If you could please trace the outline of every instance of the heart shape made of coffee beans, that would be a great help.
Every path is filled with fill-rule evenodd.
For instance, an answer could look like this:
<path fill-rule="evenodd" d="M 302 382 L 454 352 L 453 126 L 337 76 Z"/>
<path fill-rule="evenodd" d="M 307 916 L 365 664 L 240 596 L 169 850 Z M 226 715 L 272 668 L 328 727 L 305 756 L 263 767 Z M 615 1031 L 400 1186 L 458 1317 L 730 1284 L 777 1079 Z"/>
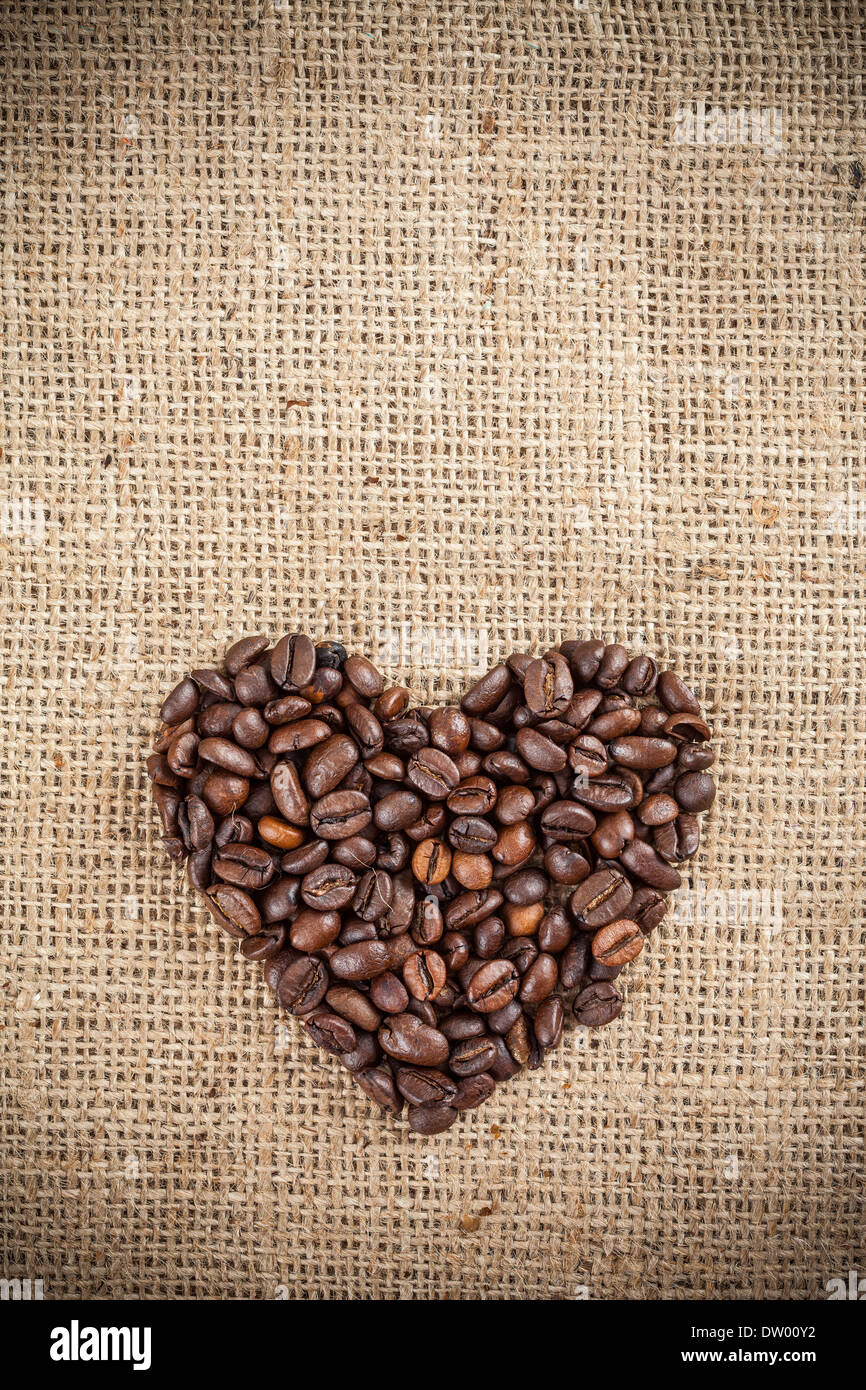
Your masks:
<path fill-rule="evenodd" d="M 163 725 L 147 765 L 169 855 L 182 864 L 219 925 L 240 941 L 243 956 L 260 961 L 279 1006 L 302 1019 L 314 1042 L 341 1060 L 379 1107 L 398 1115 L 407 1102 L 410 1130 L 438 1134 L 524 1066 L 535 1069 L 562 1036 L 566 999 L 578 1024 L 593 1028 L 615 1020 L 624 1002 L 613 982 L 665 916 L 667 895 L 682 882 L 677 867 L 699 848 L 698 819 L 715 798 L 709 730 L 694 694 L 672 670 L 660 672 L 652 659 L 594 639 L 570 641 L 539 656 L 513 654 L 478 680 L 457 706 L 413 707 L 407 689 L 387 686 L 374 665 L 336 643 L 293 632 L 270 647 L 266 635 L 245 637 L 230 646 L 220 667 L 194 670 L 171 691 L 160 709 Z"/>

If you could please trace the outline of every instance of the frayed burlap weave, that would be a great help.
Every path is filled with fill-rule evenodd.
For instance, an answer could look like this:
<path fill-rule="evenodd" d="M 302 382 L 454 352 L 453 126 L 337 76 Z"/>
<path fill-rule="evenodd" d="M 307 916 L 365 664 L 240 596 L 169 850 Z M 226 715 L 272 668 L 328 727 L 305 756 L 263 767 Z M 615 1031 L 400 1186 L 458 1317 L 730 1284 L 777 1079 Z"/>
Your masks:
<path fill-rule="evenodd" d="M 864 739 L 864 211 L 866 204 L 865 42 L 857 4 L 607 0 L 194 3 L 190 0 L 87 0 L 2 7 L 2 320 L 2 958 L 3 1042 L 1 1277 L 43 1279 L 45 1297 L 805 1297 L 866 1264 L 862 1240 Z M 260 975 L 214 927 L 162 850 L 143 770 L 161 695 L 243 632 L 303 627 L 367 653 L 420 697 L 440 698 L 507 652 L 594 632 L 672 663 L 705 699 L 720 751 L 720 796 L 673 912 L 628 974 L 621 1020 L 592 1036 L 573 1030 L 544 1071 L 519 1077 L 443 1136 L 424 1140 L 377 1116 L 352 1080 L 278 1016 Z"/>

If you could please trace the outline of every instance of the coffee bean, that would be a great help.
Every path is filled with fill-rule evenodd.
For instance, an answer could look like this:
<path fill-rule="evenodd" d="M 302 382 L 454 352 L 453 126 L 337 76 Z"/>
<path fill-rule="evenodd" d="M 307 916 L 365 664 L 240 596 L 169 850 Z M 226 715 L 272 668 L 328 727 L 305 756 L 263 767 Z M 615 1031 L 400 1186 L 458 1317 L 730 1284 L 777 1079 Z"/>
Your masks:
<path fill-rule="evenodd" d="M 341 840 L 358 834 L 369 825 L 372 819 L 368 797 L 361 791 L 333 791 L 314 803 L 310 812 L 310 827 L 316 835 L 327 840 Z"/>
<path fill-rule="evenodd" d="M 398 1093 L 391 1072 L 384 1066 L 377 1066 L 356 1073 L 356 1080 L 368 1096 L 379 1106 L 393 1114 L 398 1115 L 402 1108 L 402 1100 Z"/>
<path fill-rule="evenodd" d="M 539 1006 L 534 1019 L 534 1028 L 536 1039 L 542 1048 L 547 1049 L 555 1047 L 561 1038 L 564 1020 L 564 1012 L 561 999 L 554 997 L 548 997 Z"/>
<path fill-rule="evenodd" d="M 354 1051 L 357 1046 L 357 1036 L 350 1022 L 338 1014 L 330 1012 L 318 1012 L 307 1020 L 305 1026 L 314 1042 L 332 1055 L 341 1056 Z"/>
<path fill-rule="evenodd" d="M 248 894 L 238 887 L 224 883 L 209 888 L 204 895 L 208 906 L 215 920 L 231 935 L 240 938 L 257 934 L 261 928 L 261 917 L 254 901 Z"/>
<path fill-rule="evenodd" d="M 573 1012 L 579 1024 L 590 1027 L 602 1026 L 611 1022 L 618 1016 L 622 1008 L 623 1000 L 610 982 L 596 982 L 590 984 L 576 996 L 573 1005 Z"/>
<path fill-rule="evenodd" d="M 290 963 L 282 973 L 277 990 L 277 1002 L 291 1014 L 302 1015 L 311 1011 L 321 1002 L 327 991 L 329 981 L 328 970 L 320 959 L 314 956 L 301 956 Z"/>
<path fill-rule="evenodd" d="M 705 811 L 712 805 L 716 792 L 714 778 L 706 772 L 686 772 L 677 779 L 674 789 L 674 795 L 682 810 L 693 813 Z"/>
<path fill-rule="evenodd" d="M 403 980 L 409 992 L 416 1000 L 425 1001 L 434 1000 L 445 984 L 447 971 L 442 957 L 435 950 L 421 950 L 408 957 L 403 966 Z"/>
<path fill-rule="evenodd" d="M 639 924 L 629 919 L 619 919 L 605 925 L 593 935 L 591 948 L 593 957 L 602 964 L 610 966 L 622 966 L 637 956 L 643 948 L 645 938 Z"/>
<path fill-rule="evenodd" d="M 396 1070 L 395 1079 L 398 1091 L 407 1101 L 416 1106 L 435 1104 L 450 1104 L 457 1092 L 457 1082 L 445 1073 L 434 1068 L 414 1066 L 401 1066 Z"/>
<path fill-rule="evenodd" d="M 345 734 L 337 733 L 316 745 L 308 755 L 303 768 L 303 782 L 311 799 L 320 799 L 339 785 L 359 760 L 359 749 L 354 740 Z"/>
<path fill-rule="evenodd" d="M 516 996 L 520 982 L 518 972 L 511 962 L 503 960 L 494 960 L 483 964 L 475 973 L 469 983 L 467 991 L 467 1001 L 471 1009 L 480 1013 L 490 1013 L 508 1004 Z"/>
<path fill-rule="evenodd" d="M 456 1043 L 451 1051 L 448 1063 L 451 1072 L 458 1077 L 466 1077 L 488 1071 L 496 1061 L 497 1051 L 494 1039 L 487 1037 L 475 1037 Z"/>
<path fill-rule="evenodd" d="M 449 1058 L 449 1042 L 437 1029 L 429 1027 L 409 1012 L 388 1016 L 378 1030 L 378 1039 L 383 1051 L 397 1060 L 427 1067 L 438 1067 Z"/>
<path fill-rule="evenodd" d="M 627 907 L 632 895 L 632 887 L 625 875 L 613 868 L 605 868 L 591 875 L 575 891 L 570 900 L 570 908 L 579 926 L 587 930 L 593 930 L 619 917 Z"/>
<path fill-rule="evenodd" d="M 422 1106 L 411 1106 L 408 1113 L 409 1126 L 412 1131 L 424 1135 L 434 1135 L 442 1132 L 453 1124 L 457 1117 L 457 1109 L 447 1104 L 433 1104 Z"/>

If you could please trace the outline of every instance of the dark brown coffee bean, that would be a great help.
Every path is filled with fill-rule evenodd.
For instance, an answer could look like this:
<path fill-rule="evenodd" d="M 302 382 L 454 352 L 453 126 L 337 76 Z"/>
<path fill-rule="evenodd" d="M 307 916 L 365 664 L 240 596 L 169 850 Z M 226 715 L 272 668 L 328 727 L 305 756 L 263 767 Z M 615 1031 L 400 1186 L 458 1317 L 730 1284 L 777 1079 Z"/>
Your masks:
<path fill-rule="evenodd" d="M 523 975 L 518 995 L 525 1006 L 538 1004 L 548 997 L 556 987 L 558 980 L 558 963 L 553 955 L 541 952 Z"/>
<path fill-rule="evenodd" d="M 268 648 L 268 640 L 266 635 L 257 635 L 242 638 L 230 646 L 226 652 L 223 661 L 226 672 L 233 677 Z"/>
<path fill-rule="evenodd" d="M 329 840 L 339 840 L 360 834 L 372 821 L 369 799 L 362 791 L 341 791 L 330 792 L 314 803 L 310 812 L 310 825 L 313 832 L 321 838 Z"/>
<path fill-rule="evenodd" d="M 490 1013 L 501 1008 L 511 1002 L 518 992 L 520 981 L 517 970 L 510 962 L 502 960 L 492 960 L 481 965 L 472 977 L 467 988 L 467 1001 L 471 1009 L 479 1013 Z"/>
<path fill-rule="evenodd" d="M 274 862 L 266 852 L 250 844 L 238 843 L 226 845 L 218 850 L 213 859 L 213 866 L 215 874 L 226 883 L 232 884 L 250 891 L 256 891 L 267 886 L 274 874 Z"/>
<path fill-rule="evenodd" d="M 316 801 L 335 789 L 358 762 L 359 754 L 357 744 L 347 734 L 337 733 L 313 748 L 303 766 L 303 782 L 310 797 Z"/>
<path fill-rule="evenodd" d="M 348 656 L 343 664 L 343 675 L 364 699 L 373 700 L 382 694 L 384 687 L 384 682 L 382 676 L 368 660 L 362 656 Z"/>
<path fill-rule="evenodd" d="M 541 951 L 557 955 L 566 949 L 570 942 L 573 934 L 571 924 L 565 909 L 560 906 L 555 906 L 546 912 L 539 925 L 537 937 L 539 947 Z"/>
<path fill-rule="evenodd" d="M 356 1080 L 371 1100 L 390 1113 L 398 1115 L 402 1108 L 402 1099 L 397 1092 L 392 1075 L 386 1066 L 376 1066 L 356 1073 Z"/>
<path fill-rule="evenodd" d="M 338 911 L 348 905 L 354 897 L 357 884 L 355 873 L 349 868 L 343 865 L 326 863 L 314 869 L 303 877 L 301 884 L 301 895 L 307 906 L 320 912 L 329 911 Z"/>
<path fill-rule="evenodd" d="M 426 1067 L 438 1067 L 448 1060 L 449 1046 L 447 1039 L 437 1029 L 429 1027 L 409 1012 L 386 1017 L 378 1031 L 378 1040 L 383 1050 L 396 1060 Z"/>
<path fill-rule="evenodd" d="M 652 841 L 654 847 L 661 857 L 671 864 L 681 863 L 692 857 L 697 851 L 700 841 L 700 831 L 698 822 L 695 816 L 683 811 L 676 820 L 657 827 L 653 830 Z"/>
<path fill-rule="evenodd" d="M 454 1109 L 459 1112 L 476 1107 L 491 1097 L 494 1093 L 496 1084 L 493 1078 L 489 1073 L 484 1072 L 460 1079 L 454 1096 L 451 1102 Z"/>
<path fill-rule="evenodd" d="M 200 697 L 198 685 L 189 677 L 184 677 L 174 688 L 162 704 L 160 711 L 160 718 L 163 723 L 170 725 L 178 724 L 187 719 L 197 711 Z"/>
<path fill-rule="evenodd" d="M 297 826 L 305 826 L 309 824 L 310 803 L 304 790 L 296 767 L 291 762 L 279 762 L 270 774 L 270 788 L 278 809 L 285 820 Z"/>
<path fill-rule="evenodd" d="M 571 672 L 565 658 L 557 653 L 550 653 L 545 657 L 531 661 L 526 669 L 523 688 L 526 704 L 534 714 L 547 716 L 558 715 L 564 711 L 572 697 L 574 688 Z"/>
<path fill-rule="evenodd" d="M 555 882 L 564 885 L 576 885 L 589 875 L 591 865 L 579 850 L 567 845 L 553 844 L 545 852 L 544 862 L 547 873 Z"/>
<path fill-rule="evenodd" d="M 388 833 L 404 829 L 416 822 L 423 812 L 423 803 L 417 794 L 406 789 L 400 789 L 387 794 L 378 801 L 374 809 L 374 822 L 378 828 Z"/>
<path fill-rule="evenodd" d="M 548 805 L 541 816 L 541 828 L 550 841 L 565 844 L 575 844 L 582 840 L 595 829 L 596 821 L 594 814 L 584 806 L 565 800 L 557 800 Z"/>
<path fill-rule="evenodd" d="M 534 1019 L 534 1032 L 539 1045 L 546 1050 L 555 1047 L 559 1042 L 562 1034 L 564 1018 L 564 1012 L 562 1002 L 558 997 L 548 997 L 539 1006 Z"/>
<path fill-rule="evenodd" d="M 671 713 L 686 712 L 700 716 L 700 705 L 695 695 L 676 673 L 672 671 L 665 671 L 658 678 L 658 694 L 665 708 Z"/>
<path fill-rule="evenodd" d="M 240 946 L 241 953 L 247 960 L 264 962 L 271 959 L 284 949 L 287 939 L 287 933 L 284 925 L 265 929 L 257 935 L 244 938 Z"/>
<path fill-rule="evenodd" d="M 626 811 L 619 811 L 601 818 L 591 837 L 592 844 L 602 858 L 615 858 L 624 846 L 634 838 L 635 828 L 631 815 Z"/>
<path fill-rule="evenodd" d="M 370 1000 L 382 1013 L 395 1014 L 404 1012 L 408 1009 L 410 998 L 408 992 L 400 979 L 392 971 L 387 971 L 372 979 L 370 983 Z"/>
<path fill-rule="evenodd" d="M 663 793 L 657 793 L 646 798 L 641 802 L 636 811 L 637 818 L 644 824 L 653 827 L 663 825 L 675 819 L 679 813 L 679 805 L 673 797 Z"/>
<path fill-rule="evenodd" d="M 643 885 L 635 891 L 628 910 L 632 920 L 636 921 L 644 933 L 648 933 L 658 926 L 664 917 L 666 910 L 666 900 L 657 890 Z"/>
<path fill-rule="evenodd" d="M 254 901 L 248 894 L 238 887 L 225 883 L 219 883 L 208 889 L 204 896 L 212 916 L 231 935 L 240 938 L 257 934 L 261 928 L 261 917 Z"/>
<path fill-rule="evenodd" d="M 416 1133 L 429 1136 L 441 1133 L 452 1125 L 457 1117 L 457 1110 L 452 1106 L 444 1103 L 419 1106 L 410 1106 L 408 1113 L 409 1128 Z"/>
<path fill-rule="evenodd" d="M 270 672 L 277 685 L 289 689 L 299 689 L 312 681 L 316 667 L 316 654 L 314 645 L 308 636 L 294 633 L 283 636 L 276 644 L 270 658 Z"/>
<path fill-rule="evenodd" d="M 312 840 L 307 843 L 299 846 L 285 854 L 281 862 L 281 867 L 284 874 L 302 876 L 316 868 L 328 858 L 329 846 L 326 841 Z M 339 849 L 343 850 L 348 842 L 344 841 L 339 843 Z M 358 867 L 354 863 L 348 867 Z M 346 862 L 342 858 L 337 862 Z"/>
<path fill-rule="evenodd" d="M 234 718 L 231 726 L 233 738 L 237 744 L 248 750 L 259 750 L 267 743 L 270 733 L 270 727 L 263 718 L 259 710 L 255 708 L 247 708 L 241 710 Z"/>
<path fill-rule="evenodd" d="M 268 746 L 270 751 L 277 756 L 287 753 L 302 752 L 329 739 L 332 733 L 330 725 L 325 721 L 316 717 L 310 717 L 279 725 L 274 728 L 270 736 Z"/>
<path fill-rule="evenodd" d="M 401 968 L 404 961 L 415 949 L 410 937 L 406 934 L 382 940 L 378 939 L 361 940 L 352 945 L 341 947 L 330 959 L 330 968 L 335 977 L 342 980 L 354 981 L 372 979 L 376 976 L 390 970 Z M 378 1007 L 385 1007 L 376 1001 Z"/>
<path fill-rule="evenodd" d="M 607 690 L 617 686 L 629 663 L 629 658 L 626 650 L 621 644 L 610 644 L 605 647 L 599 664 L 594 676 L 595 683 L 601 690 Z"/>
<path fill-rule="evenodd" d="M 575 998 L 573 1005 L 573 1012 L 578 1023 L 590 1027 L 602 1026 L 613 1021 L 621 1012 L 623 1000 L 610 982 L 595 982 L 589 984 Z"/>
<path fill-rule="evenodd" d="M 619 861 L 634 875 L 650 886 L 666 893 L 680 886 L 681 877 L 677 870 L 665 862 L 652 846 L 636 838 L 632 843 L 626 846 L 619 856 Z"/>
<path fill-rule="evenodd" d="M 516 747 L 521 756 L 528 765 L 545 772 L 554 772 L 562 769 L 567 765 L 568 757 L 565 749 L 548 737 L 534 729 L 525 728 L 518 731 L 516 738 Z"/>
<path fill-rule="evenodd" d="M 306 1030 L 317 1045 L 333 1055 L 340 1056 L 351 1053 L 356 1049 L 358 1040 L 355 1031 L 350 1022 L 338 1014 L 326 1011 L 318 1012 L 305 1023 Z"/>
<path fill-rule="evenodd" d="M 381 1014 L 364 993 L 350 986 L 338 985 L 329 988 L 325 997 L 325 1002 L 332 1011 L 347 1019 L 351 1023 L 364 1031 L 375 1032 L 381 1023 Z"/>
<path fill-rule="evenodd" d="M 656 663 L 646 655 L 635 656 L 630 662 L 623 673 L 620 683 L 623 689 L 630 695 L 644 697 L 650 695 L 655 688 L 658 678 L 658 669 Z"/>
<path fill-rule="evenodd" d="M 589 962 L 591 939 L 589 935 L 578 934 L 566 949 L 560 959 L 560 979 L 563 989 L 570 990 L 576 988 L 581 982 Z"/>
<path fill-rule="evenodd" d="M 681 808 L 685 811 L 693 813 L 708 810 L 715 798 L 716 789 L 713 777 L 705 772 L 686 772 L 677 779 L 674 788 L 674 794 Z"/>
<path fill-rule="evenodd" d="M 500 702 L 510 687 L 513 678 L 507 665 L 501 664 L 491 670 L 470 688 L 461 701 L 461 709 L 466 715 L 473 716 L 484 715 Z"/>
<path fill-rule="evenodd" d="M 577 774 L 572 785 L 571 794 L 573 798 L 596 813 L 609 813 L 624 809 L 629 809 L 641 799 L 643 787 L 636 788 L 627 769 L 613 769 L 587 780 L 581 772 Z"/>
<path fill-rule="evenodd" d="M 475 1037 L 456 1043 L 451 1050 L 448 1062 L 449 1068 L 456 1077 L 466 1077 L 488 1071 L 495 1062 L 497 1055 L 496 1042 L 491 1037 Z"/>
<path fill-rule="evenodd" d="M 671 740 L 638 736 L 615 738 L 609 745 L 610 754 L 620 765 L 639 770 L 656 769 L 674 761 L 677 755 L 677 745 Z"/>
<path fill-rule="evenodd" d="M 597 871 L 584 881 L 575 891 L 570 900 L 570 907 L 577 923 L 585 930 L 594 930 L 620 917 L 632 898 L 632 888 L 626 877 L 615 868 L 606 868 Z"/>
<path fill-rule="evenodd" d="M 300 956 L 289 964 L 281 975 L 277 991 L 277 1001 L 288 1012 L 298 1016 L 309 1012 L 320 1004 L 327 991 L 329 980 L 328 971 L 322 960 L 315 956 Z"/>
<path fill-rule="evenodd" d="M 459 773 L 453 761 L 448 754 L 437 748 L 425 747 L 412 754 L 407 765 L 407 779 L 426 799 L 437 801 L 446 799 L 456 788 L 460 780 Z"/>
<path fill-rule="evenodd" d="M 457 1082 L 445 1073 L 434 1068 L 411 1066 L 397 1067 L 395 1075 L 396 1086 L 402 1096 L 413 1105 L 420 1106 L 441 1103 L 451 1104 L 457 1090 Z"/>

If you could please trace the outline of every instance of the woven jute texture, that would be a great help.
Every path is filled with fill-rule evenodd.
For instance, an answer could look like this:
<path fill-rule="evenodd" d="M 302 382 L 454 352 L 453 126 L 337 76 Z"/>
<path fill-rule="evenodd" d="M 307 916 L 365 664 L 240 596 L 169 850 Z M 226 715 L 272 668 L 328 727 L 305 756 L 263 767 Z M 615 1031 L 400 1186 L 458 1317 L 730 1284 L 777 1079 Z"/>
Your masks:
<path fill-rule="evenodd" d="M 866 1271 L 862 1241 L 864 741 L 864 210 L 866 203 L 865 45 L 858 4 L 461 0 L 260 1 L 85 0 L 2 6 L 2 587 L 2 1238 L 0 1277 L 43 1279 L 45 1297 L 662 1298 L 823 1296 L 828 1279 Z M 211 923 L 163 852 L 143 770 L 161 697 L 190 665 L 205 665 L 240 633 L 297 629 L 340 638 L 428 701 L 446 697 L 503 654 L 592 633 L 649 651 L 680 670 L 707 703 L 719 743 L 719 797 L 671 915 L 627 974 L 624 1015 L 594 1035 L 572 1029 L 544 1071 L 520 1076 L 444 1135 L 425 1140 L 378 1116 L 347 1074 L 277 1013 L 260 976 Z"/>

